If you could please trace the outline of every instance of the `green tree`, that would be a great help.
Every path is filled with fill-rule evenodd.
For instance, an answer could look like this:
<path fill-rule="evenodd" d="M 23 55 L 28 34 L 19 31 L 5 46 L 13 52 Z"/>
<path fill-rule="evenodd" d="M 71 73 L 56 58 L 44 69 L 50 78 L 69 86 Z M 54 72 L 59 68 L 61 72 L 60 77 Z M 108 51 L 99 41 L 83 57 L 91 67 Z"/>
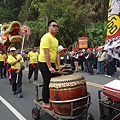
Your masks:
<path fill-rule="evenodd" d="M 24 3 L 24 0 L 1 0 L 0 3 L 0 19 L 1 23 L 5 22 L 9 22 L 14 20 L 18 20 L 18 15 L 21 9 L 21 7 Z"/>
<path fill-rule="evenodd" d="M 83 36 L 87 36 L 89 39 L 89 44 L 92 48 L 96 45 L 103 44 L 105 39 L 105 35 L 106 33 L 102 26 L 106 27 L 105 23 L 107 19 L 108 1 L 109 0 L 0 0 L 0 19 L 1 23 L 16 20 L 20 21 L 22 24 L 26 24 L 30 26 L 31 28 L 32 35 L 31 40 L 30 38 L 31 43 L 37 39 L 40 39 L 41 36 L 47 32 L 47 22 L 52 19 L 54 19 L 58 22 L 59 28 L 59 34 L 58 32 L 57 37 L 59 40 L 59 44 L 61 44 L 66 47 L 71 47 L 74 42 L 78 40 L 79 37 Z M 99 42 L 100 38 L 103 41 Z"/>
<path fill-rule="evenodd" d="M 89 39 L 89 46 L 93 47 L 97 46 L 100 46 L 104 44 L 106 35 L 107 26 L 107 22 L 101 23 L 103 22 L 99 22 L 100 23 L 96 23 L 94 26 L 94 28 L 88 29 L 86 32 Z"/>

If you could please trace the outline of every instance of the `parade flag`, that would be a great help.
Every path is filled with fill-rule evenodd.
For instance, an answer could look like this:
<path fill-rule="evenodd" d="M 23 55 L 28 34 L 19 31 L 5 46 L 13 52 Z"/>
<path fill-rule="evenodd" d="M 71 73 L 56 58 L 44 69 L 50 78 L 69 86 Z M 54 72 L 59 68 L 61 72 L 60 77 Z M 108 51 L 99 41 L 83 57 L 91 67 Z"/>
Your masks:
<path fill-rule="evenodd" d="M 113 57 L 119 60 L 120 60 L 120 0 L 110 0 L 109 3 L 108 15 L 107 30 L 106 40 L 104 49 L 108 51 L 108 55 L 109 54 Z"/>

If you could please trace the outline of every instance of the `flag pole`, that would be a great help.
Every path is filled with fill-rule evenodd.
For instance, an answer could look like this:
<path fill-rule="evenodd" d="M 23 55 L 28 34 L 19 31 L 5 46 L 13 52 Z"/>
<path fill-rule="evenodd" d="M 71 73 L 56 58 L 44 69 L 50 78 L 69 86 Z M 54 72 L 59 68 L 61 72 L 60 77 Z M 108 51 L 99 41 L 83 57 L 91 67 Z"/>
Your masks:
<path fill-rule="evenodd" d="M 23 37 L 21 49 L 21 56 L 23 53 L 23 48 L 25 40 L 25 34 L 23 34 Z"/>

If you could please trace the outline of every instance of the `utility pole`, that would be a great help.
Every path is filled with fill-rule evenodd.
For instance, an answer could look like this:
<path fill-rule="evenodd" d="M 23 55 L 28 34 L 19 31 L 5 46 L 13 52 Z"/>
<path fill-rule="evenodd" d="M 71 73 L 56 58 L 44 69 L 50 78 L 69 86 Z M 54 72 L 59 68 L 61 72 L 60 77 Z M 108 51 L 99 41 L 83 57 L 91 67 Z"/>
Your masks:
<path fill-rule="evenodd" d="M 48 15 L 47 14 L 43 9 L 39 8 L 39 11 L 43 11 L 44 14 L 46 19 L 46 33 L 47 33 L 48 21 Z"/>

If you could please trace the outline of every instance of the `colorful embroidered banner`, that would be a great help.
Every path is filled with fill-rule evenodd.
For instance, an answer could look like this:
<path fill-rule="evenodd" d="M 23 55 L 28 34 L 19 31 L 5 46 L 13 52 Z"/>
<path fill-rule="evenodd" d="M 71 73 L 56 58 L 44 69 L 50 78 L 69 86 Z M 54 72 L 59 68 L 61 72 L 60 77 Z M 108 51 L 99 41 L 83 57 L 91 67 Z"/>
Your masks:
<path fill-rule="evenodd" d="M 104 49 L 108 51 L 108 55 L 109 54 L 113 57 L 118 59 L 119 61 L 120 59 L 120 0 L 110 0 L 109 2 L 108 17 L 107 29 L 107 33 L 105 45 Z"/>
<path fill-rule="evenodd" d="M 84 37 L 80 37 L 79 39 L 78 46 L 79 49 L 88 48 L 88 38 L 83 36 Z"/>

